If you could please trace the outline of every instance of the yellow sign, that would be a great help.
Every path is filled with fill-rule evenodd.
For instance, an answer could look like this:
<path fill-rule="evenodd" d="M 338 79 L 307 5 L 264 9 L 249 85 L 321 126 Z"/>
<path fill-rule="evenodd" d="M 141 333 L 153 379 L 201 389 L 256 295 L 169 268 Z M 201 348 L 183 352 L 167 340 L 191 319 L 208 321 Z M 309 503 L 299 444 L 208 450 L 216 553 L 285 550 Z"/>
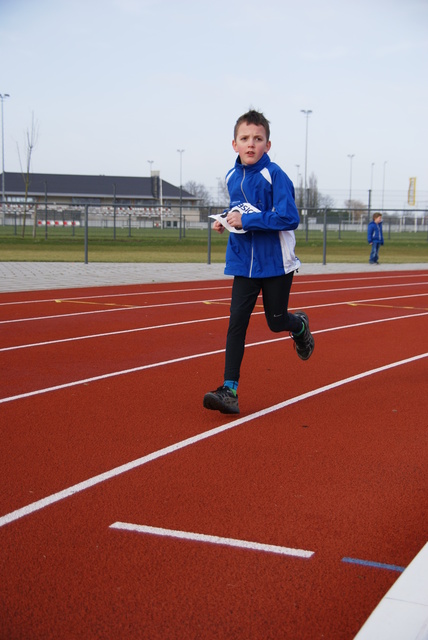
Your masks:
<path fill-rule="evenodd" d="M 416 201 L 416 177 L 412 177 L 409 179 L 408 200 L 408 204 L 414 206 Z"/>

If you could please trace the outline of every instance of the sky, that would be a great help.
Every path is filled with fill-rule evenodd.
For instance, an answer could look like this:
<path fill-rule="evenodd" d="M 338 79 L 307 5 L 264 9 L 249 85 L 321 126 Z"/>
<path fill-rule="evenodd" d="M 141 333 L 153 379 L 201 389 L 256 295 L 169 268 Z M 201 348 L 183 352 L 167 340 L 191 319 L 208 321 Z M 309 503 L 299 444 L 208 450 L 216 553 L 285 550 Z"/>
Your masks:
<path fill-rule="evenodd" d="M 38 133 L 30 164 L 32 172 L 127 176 L 149 176 L 151 168 L 172 184 L 201 183 L 215 196 L 219 183 L 237 159 L 231 145 L 235 120 L 250 108 L 262 111 L 271 123 L 271 159 L 282 167 L 295 183 L 314 174 L 320 193 L 331 196 L 340 207 L 348 197 L 366 202 L 372 188 L 372 205 L 398 208 L 406 206 L 409 178 L 416 177 L 416 207 L 428 207 L 428 0 L 271 0 L 264 2 L 253 0 L 13 0 L 0 0 L 0 94 L 10 94 L 3 102 L 5 171 L 19 171 L 26 157 L 25 137 L 34 116 Z"/>

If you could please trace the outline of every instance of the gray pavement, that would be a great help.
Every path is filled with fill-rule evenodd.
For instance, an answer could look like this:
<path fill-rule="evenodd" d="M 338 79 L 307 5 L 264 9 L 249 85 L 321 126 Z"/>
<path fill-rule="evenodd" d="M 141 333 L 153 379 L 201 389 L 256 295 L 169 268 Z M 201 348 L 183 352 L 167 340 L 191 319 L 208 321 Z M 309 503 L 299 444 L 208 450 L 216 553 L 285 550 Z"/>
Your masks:
<path fill-rule="evenodd" d="M 178 263 L 95 263 L 29 262 L 0 262 L 0 292 L 24 291 L 132 284 L 179 282 L 199 280 L 216 280 L 224 278 L 224 264 Z M 377 266 L 368 264 L 333 263 L 324 265 L 320 263 L 311 263 L 303 264 L 299 271 L 300 275 L 346 273 L 368 273 L 403 270 L 404 271 L 428 269 L 428 262 L 412 264 L 381 264 Z"/>

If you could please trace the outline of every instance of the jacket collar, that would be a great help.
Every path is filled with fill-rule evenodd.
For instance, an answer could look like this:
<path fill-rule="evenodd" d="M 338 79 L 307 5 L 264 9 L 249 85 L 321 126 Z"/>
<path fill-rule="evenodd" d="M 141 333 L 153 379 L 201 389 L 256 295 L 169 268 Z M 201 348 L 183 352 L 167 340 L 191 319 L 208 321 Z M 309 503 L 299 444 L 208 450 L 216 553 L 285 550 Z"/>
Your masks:
<path fill-rule="evenodd" d="M 239 155 L 235 163 L 235 168 L 243 173 L 244 170 L 251 173 L 260 171 L 269 165 L 271 161 L 267 153 L 264 153 L 260 160 L 256 163 L 252 165 L 242 165 Z"/>

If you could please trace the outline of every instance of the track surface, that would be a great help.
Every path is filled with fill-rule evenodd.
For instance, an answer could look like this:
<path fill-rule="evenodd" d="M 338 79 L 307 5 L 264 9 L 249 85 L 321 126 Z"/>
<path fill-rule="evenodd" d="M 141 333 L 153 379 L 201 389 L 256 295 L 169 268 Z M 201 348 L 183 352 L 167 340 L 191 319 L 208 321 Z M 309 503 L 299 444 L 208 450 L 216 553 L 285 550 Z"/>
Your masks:
<path fill-rule="evenodd" d="M 19 638 L 280 639 L 351 639 L 427 539 L 427 470 L 428 271 L 295 277 L 289 306 L 307 310 L 316 346 L 310 361 L 299 361 L 288 336 L 269 333 L 260 302 L 250 323 L 239 391 L 240 416 L 229 417 L 202 409 L 203 394 L 221 384 L 231 285 L 230 280 L 0 294 L 1 415 L 0 522 L 1 560 L 0 585 L 0 638 Z"/>

